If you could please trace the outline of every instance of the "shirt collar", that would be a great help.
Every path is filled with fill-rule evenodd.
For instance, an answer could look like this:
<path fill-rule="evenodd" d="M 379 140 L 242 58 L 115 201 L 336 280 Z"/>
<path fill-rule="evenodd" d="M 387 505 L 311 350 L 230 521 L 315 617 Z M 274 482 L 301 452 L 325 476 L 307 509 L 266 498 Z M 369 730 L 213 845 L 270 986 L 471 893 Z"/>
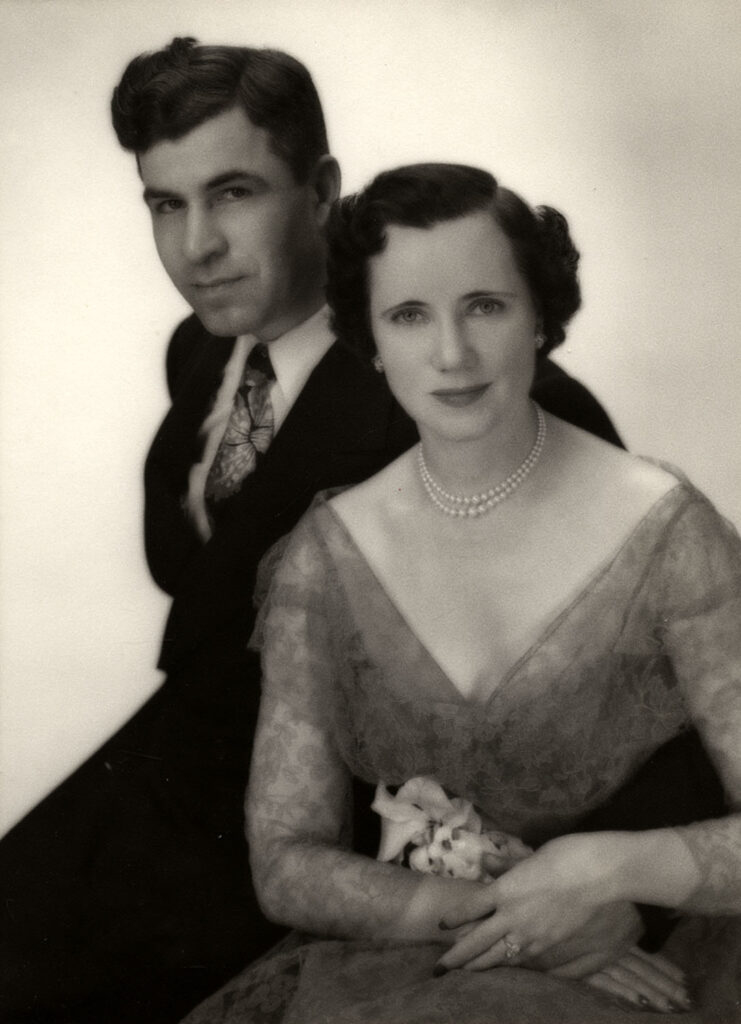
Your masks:
<path fill-rule="evenodd" d="M 289 408 L 299 395 L 313 370 L 334 342 L 334 337 L 329 326 L 329 308 L 325 305 L 310 317 L 278 338 L 268 343 L 268 350 L 278 385 L 286 404 Z M 247 338 L 248 343 L 247 356 L 256 343 L 256 338 L 250 334 Z"/>

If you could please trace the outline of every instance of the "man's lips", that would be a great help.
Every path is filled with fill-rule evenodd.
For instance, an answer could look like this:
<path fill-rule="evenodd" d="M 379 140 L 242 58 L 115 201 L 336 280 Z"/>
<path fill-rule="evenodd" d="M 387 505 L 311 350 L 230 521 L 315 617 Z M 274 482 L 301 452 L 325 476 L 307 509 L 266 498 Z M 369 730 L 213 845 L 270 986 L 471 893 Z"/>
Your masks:
<path fill-rule="evenodd" d="M 225 290 L 231 286 L 243 280 L 245 278 L 241 275 L 233 277 L 223 277 L 207 281 L 193 281 L 191 286 L 201 291 L 214 291 Z"/>

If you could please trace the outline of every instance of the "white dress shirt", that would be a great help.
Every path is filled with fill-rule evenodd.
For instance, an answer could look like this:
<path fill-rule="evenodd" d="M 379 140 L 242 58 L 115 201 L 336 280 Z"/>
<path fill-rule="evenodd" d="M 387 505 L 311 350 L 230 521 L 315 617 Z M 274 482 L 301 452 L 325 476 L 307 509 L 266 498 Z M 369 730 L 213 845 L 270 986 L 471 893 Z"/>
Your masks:
<path fill-rule="evenodd" d="M 269 390 L 274 419 L 274 434 L 278 432 L 312 372 L 334 341 L 329 325 L 329 310 L 325 306 L 308 319 L 269 343 L 267 347 L 276 378 Z M 242 380 L 247 359 L 258 340 L 254 335 L 242 335 L 237 338 L 231 355 L 226 365 L 213 407 L 202 424 L 201 433 L 206 436 L 202 460 L 191 468 L 186 506 L 203 541 L 210 539 L 212 532 L 205 501 L 205 489 L 207 477 L 228 424 L 236 392 Z"/>

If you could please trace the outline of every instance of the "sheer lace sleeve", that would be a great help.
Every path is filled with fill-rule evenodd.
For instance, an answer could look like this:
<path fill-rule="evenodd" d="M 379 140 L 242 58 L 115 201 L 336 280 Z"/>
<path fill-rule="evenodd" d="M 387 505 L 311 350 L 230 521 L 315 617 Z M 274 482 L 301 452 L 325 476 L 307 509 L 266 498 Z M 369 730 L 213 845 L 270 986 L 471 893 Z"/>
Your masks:
<path fill-rule="evenodd" d="M 709 503 L 698 494 L 675 524 L 662 564 L 664 638 L 686 705 L 722 780 L 732 813 L 726 818 L 675 829 L 689 849 L 696 864 L 701 881 L 683 909 L 705 914 L 741 912 L 741 540 L 733 527 L 719 516 Z"/>
<path fill-rule="evenodd" d="M 437 918 L 421 933 L 407 913 L 423 877 L 349 851 L 350 776 L 333 739 L 334 674 L 341 670 L 332 653 L 329 604 L 336 593 L 332 562 L 311 512 L 296 529 L 273 579 L 262 621 L 263 694 L 254 750 L 247 806 L 248 832 L 255 889 L 265 912 L 270 918 L 304 931 L 337 937 L 406 938 L 439 937 Z"/>

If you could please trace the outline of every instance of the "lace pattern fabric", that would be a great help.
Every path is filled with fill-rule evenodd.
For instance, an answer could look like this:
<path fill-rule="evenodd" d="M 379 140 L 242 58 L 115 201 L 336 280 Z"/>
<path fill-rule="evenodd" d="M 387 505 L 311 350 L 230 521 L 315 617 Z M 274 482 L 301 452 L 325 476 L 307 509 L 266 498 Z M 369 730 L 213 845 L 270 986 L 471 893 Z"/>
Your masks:
<path fill-rule="evenodd" d="M 270 862 L 276 845 L 294 829 L 325 848 L 314 865 L 309 849 L 267 886 L 278 894 L 271 912 L 301 929 L 356 942 L 315 941 L 303 950 L 283 1017 L 221 1015 L 227 991 L 243 993 L 253 977 L 249 970 L 189 1020 L 189 1024 L 227 1020 L 341 1021 L 404 1022 L 509 1020 L 618 1021 L 641 1014 L 578 984 L 528 970 L 499 969 L 479 975 L 459 971 L 433 982 L 429 972 L 440 947 L 378 943 L 388 925 L 388 901 L 403 906 L 409 895 L 409 873 L 347 852 L 350 776 L 397 785 L 416 775 L 432 775 L 451 792 L 471 800 L 496 827 L 536 843 L 563 832 L 622 785 L 657 747 L 695 722 L 715 761 L 734 807 L 741 801 L 741 770 L 732 739 L 741 732 L 741 631 L 738 627 L 741 586 L 741 544 L 735 532 L 691 485 L 679 483 L 643 518 L 626 542 L 567 604 L 482 703 L 465 700 L 404 621 L 326 499 L 319 498 L 292 537 L 273 581 L 261 623 L 265 677 L 264 713 L 275 728 L 264 733 L 253 776 L 250 837 L 257 870 Z M 741 991 L 741 921 L 733 918 L 705 931 L 690 918 L 671 937 L 673 958 L 685 968 L 705 1004 L 686 1021 L 736 1020 Z M 713 894 L 738 886 L 738 818 L 678 829 L 706 878 L 686 910 L 718 913 Z M 301 873 L 313 883 L 298 892 L 293 881 Z M 406 980 L 398 978 L 397 964 L 406 964 Z M 692 979 L 698 963 L 705 973 Z"/>
<path fill-rule="evenodd" d="M 695 674 L 710 620 L 714 625 L 719 653 L 732 680 L 738 680 L 738 593 L 741 588 L 737 539 L 700 495 L 686 485 L 678 485 L 650 512 L 620 550 L 543 632 L 483 704 L 466 701 L 411 631 L 328 503 L 319 500 L 291 544 L 290 555 L 275 579 L 267 613 L 266 681 L 271 693 L 281 692 L 295 713 L 311 718 L 332 715 L 334 739 L 349 770 L 368 781 L 400 784 L 414 774 L 431 774 L 450 790 L 473 801 L 501 829 L 538 841 L 562 831 L 617 789 L 658 746 L 687 727 L 700 707 L 687 696 L 688 681 Z M 315 674 L 298 671 L 295 652 L 307 643 L 297 632 L 296 616 L 312 616 L 305 629 L 317 656 L 320 616 L 325 622 L 321 658 L 332 667 L 320 687 Z M 717 751 L 719 723 L 698 722 L 709 746 Z M 693 607 L 701 593 L 701 611 Z"/>

